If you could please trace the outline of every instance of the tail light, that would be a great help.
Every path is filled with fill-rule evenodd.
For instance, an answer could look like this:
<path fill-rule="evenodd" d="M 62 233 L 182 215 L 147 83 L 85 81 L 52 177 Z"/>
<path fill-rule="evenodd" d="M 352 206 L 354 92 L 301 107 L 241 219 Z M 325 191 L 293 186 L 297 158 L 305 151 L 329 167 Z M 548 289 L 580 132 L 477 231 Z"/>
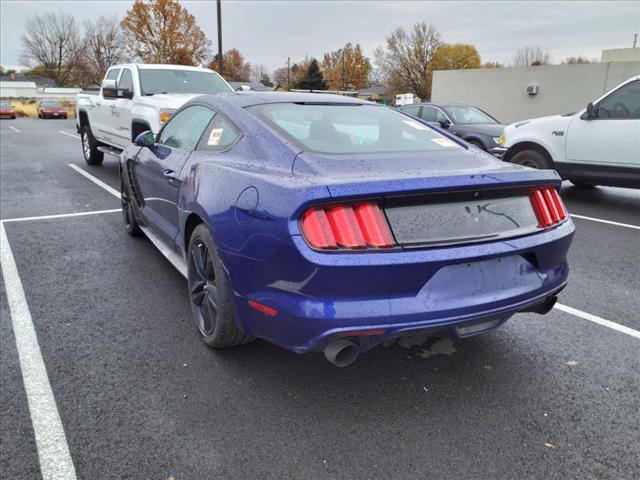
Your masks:
<path fill-rule="evenodd" d="M 384 214 L 377 203 L 369 201 L 350 204 L 342 204 L 312 207 L 302 215 L 301 224 L 302 233 L 309 244 L 315 248 L 325 250 L 335 250 L 341 248 L 356 250 L 371 249 L 383 249 L 393 247 L 394 243 L 392 235 Z"/>
<path fill-rule="evenodd" d="M 533 208 L 541 228 L 548 228 L 562 221 L 567 218 L 567 213 L 556 189 L 552 187 L 534 188 L 530 193 L 530 197 Z"/>

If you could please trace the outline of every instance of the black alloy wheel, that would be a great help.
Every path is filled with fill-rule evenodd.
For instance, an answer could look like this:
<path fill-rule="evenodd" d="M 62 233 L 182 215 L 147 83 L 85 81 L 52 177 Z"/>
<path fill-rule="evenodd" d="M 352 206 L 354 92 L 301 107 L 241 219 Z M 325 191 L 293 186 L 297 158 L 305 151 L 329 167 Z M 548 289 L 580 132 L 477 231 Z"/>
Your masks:
<path fill-rule="evenodd" d="M 127 233 L 133 236 L 139 236 L 142 232 L 136 219 L 134 208 L 129 191 L 125 184 L 124 179 L 121 179 L 121 205 L 123 217 Z"/>
<path fill-rule="evenodd" d="M 212 334 L 216 326 L 218 315 L 218 293 L 212 256 L 208 248 L 203 239 L 196 239 L 191 246 L 188 269 L 188 276 L 189 290 L 191 301 L 193 308 L 194 320 L 201 334 L 206 337 Z"/>

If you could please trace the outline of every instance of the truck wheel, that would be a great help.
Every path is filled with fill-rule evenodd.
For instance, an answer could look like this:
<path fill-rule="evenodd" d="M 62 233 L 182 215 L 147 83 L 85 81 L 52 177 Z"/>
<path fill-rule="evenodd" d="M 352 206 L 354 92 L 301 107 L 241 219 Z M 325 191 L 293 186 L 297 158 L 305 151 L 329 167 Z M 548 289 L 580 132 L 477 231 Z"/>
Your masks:
<path fill-rule="evenodd" d="M 533 168 L 542 169 L 552 169 L 553 167 L 547 158 L 543 154 L 536 150 L 532 149 L 527 149 L 521 151 L 517 153 L 512 157 L 511 162 L 517 164 Z"/>
<path fill-rule="evenodd" d="M 100 166 L 103 162 L 103 158 L 104 156 L 103 152 L 98 151 L 97 147 L 98 147 L 96 139 L 92 135 L 89 125 L 85 125 L 82 129 L 81 135 L 82 147 L 85 160 L 88 165 L 96 166 Z"/>

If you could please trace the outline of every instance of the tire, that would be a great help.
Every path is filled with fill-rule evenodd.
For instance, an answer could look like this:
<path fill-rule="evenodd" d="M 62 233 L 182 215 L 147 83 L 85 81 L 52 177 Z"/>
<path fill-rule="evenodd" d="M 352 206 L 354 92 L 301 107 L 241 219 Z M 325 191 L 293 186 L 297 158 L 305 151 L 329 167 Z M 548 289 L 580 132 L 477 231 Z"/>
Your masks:
<path fill-rule="evenodd" d="M 207 346 L 214 348 L 226 348 L 250 342 L 255 338 L 246 334 L 239 329 L 234 317 L 232 289 L 228 284 L 225 272 L 213 243 L 212 238 L 205 224 L 200 224 L 194 230 L 189 241 L 188 254 L 188 286 L 193 320 L 202 339 Z"/>
<path fill-rule="evenodd" d="M 570 179 L 568 180 L 576 187 L 584 189 L 592 189 L 596 187 L 596 185 L 594 184 L 578 180 Z"/>
<path fill-rule="evenodd" d="M 103 162 L 104 154 L 97 149 L 98 145 L 96 140 L 91 131 L 89 125 L 85 125 L 82 129 L 81 134 L 81 139 L 84 157 L 87 164 L 94 166 L 100 166 Z"/>
<path fill-rule="evenodd" d="M 553 167 L 550 161 L 540 152 L 536 150 L 532 149 L 527 149 L 521 151 L 517 153 L 512 157 L 511 162 L 517 164 L 533 168 L 542 169 L 552 169 Z"/>
<path fill-rule="evenodd" d="M 121 178 L 121 203 L 123 218 L 125 224 L 125 228 L 128 234 L 134 236 L 140 236 L 142 232 L 137 221 L 135 213 L 135 207 L 132 203 L 129 189 L 126 185 L 123 178 Z"/>

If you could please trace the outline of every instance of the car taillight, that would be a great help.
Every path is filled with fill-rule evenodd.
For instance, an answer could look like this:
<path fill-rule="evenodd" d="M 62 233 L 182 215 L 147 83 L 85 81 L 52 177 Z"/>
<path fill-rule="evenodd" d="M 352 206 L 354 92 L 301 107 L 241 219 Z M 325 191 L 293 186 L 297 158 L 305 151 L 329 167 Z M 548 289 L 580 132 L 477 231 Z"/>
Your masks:
<path fill-rule="evenodd" d="M 552 187 L 543 187 L 531 190 L 530 195 L 531 203 L 541 228 L 547 228 L 556 224 L 562 221 L 567 217 L 567 213 L 556 189 Z"/>
<path fill-rule="evenodd" d="M 342 248 L 357 250 L 370 248 L 377 249 L 391 248 L 395 244 L 385 217 L 377 202 L 369 202 L 342 204 L 312 207 L 303 213 L 301 221 L 301 227 L 304 237 L 311 246 L 318 249 L 331 250 Z"/>

